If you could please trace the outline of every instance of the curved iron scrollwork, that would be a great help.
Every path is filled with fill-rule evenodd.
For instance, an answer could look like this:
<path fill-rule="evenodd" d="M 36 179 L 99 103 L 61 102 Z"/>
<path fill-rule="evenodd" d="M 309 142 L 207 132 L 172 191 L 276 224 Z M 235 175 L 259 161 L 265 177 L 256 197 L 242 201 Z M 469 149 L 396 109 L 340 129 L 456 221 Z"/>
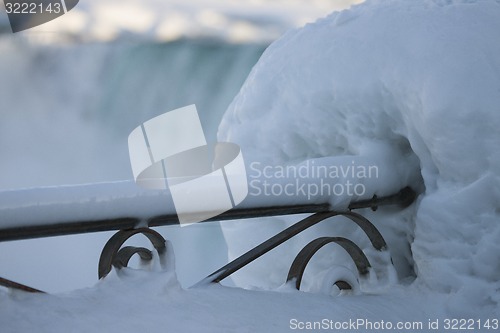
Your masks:
<path fill-rule="evenodd" d="M 148 238 L 154 247 L 160 257 L 160 263 L 165 256 L 166 250 L 165 239 L 157 232 L 148 228 L 139 228 L 137 229 L 121 230 L 110 238 L 104 247 L 99 260 L 98 273 L 99 279 L 105 277 L 111 270 L 112 266 L 118 268 L 122 268 L 127 266 L 130 259 L 133 255 L 138 254 L 142 260 L 150 261 L 153 257 L 151 251 L 145 248 L 128 246 L 122 248 L 122 246 L 128 239 L 137 234 L 142 234 Z"/>
<path fill-rule="evenodd" d="M 322 212 L 311 215 L 293 225 L 267 240 L 208 276 L 197 284 L 195 286 L 211 283 L 217 283 L 268 252 L 300 233 L 318 223 L 335 216 L 343 216 L 355 223 L 362 229 L 369 239 L 372 245 L 376 250 L 381 251 L 385 250 L 387 246 L 385 240 L 378 230 L 368 219 L 357 213 L 351 211 L 347 212 L 327 211 L 329 212 Z M 319 240 L 318 243 L 313 243 L 309 249 L 320 244 Z M 344 245 L 348 242 L 342 241 Z M 343 287 L 347 287 L 344 283 Z"/>
<path fill-rule="evenodd" d="M 360 275 L 364 275 L 368 273 L 368 270 L 371 266 L 369 261 L 363 252 L 355 243 L 348 239 L 341 237 L 320 237 L 307 244 L 299 253 L 296 257 L 291 266 L 287 278 L 287 282 L 295 280 L 295 289 L 300 290 L 302 278 L 307 265 L 312 257 L 324 246 L 331 243 L 336 243 L 346 250 L 355 264 Z M 334 283 L 340 290 L 351 289 L 353 288 L 347 281 L 339 280 Z"/>
<path fill-rule="evenodd" d="M 126 246 L 120 249 L 116 255 L 113 261 L 113 266 L 119 269 L 128 266 L 129 261 L 133 255 L 138 254 L 142 261 L 151 261 L 153 257 L 152 253 L 149 249 L 141 247 Z"/>
<path fill-rule="evenodd" d="M 374 248 L 379 251 L 385 250 L 387 245 L 383 237 L 376 227 L 367 219 L 359 214 L 351 211 L 345 212 L 330 211 L 316 213 L 305 218 L 267 240 L 208 276 L 194 286 L 210 283 L 217 283 L 288 240 L 309 228 L 332 217 L 343 216 L 360 227 L 366 235 Z M 101 254 L 99 265 L 99 279 L 103 278 L 110 272 L 112 267 L 121 268 L 127 266 L 130 259 L 136 254 L 143 260 L 148 261 L 152 260 L 153 256 L 151 251 L 143 247 L 121 246 L 131 237 L 140 233 L 148 237 L 162 260 L 166 252 L 165 239 L 157 232 L 148 228 L 140 228 L 119 231 L 107 242 Z M 351 240 L 341 237 L 320 237 L 308 243 L 298 254 L 292 264 L 288 273 L 287 282 L 294 280 L 296 289 L 300 290 L 303 275 L 310 260 L 321 248 L 330 243 L 335 243 L 339 245 L 349 254 L 355 265 L 360 276 L 367 274 L 371 265 L 368 259 L 361 249 Z M 352 283 L 341 279 L 334 283 L 340 290 L 353 289 Z"/>

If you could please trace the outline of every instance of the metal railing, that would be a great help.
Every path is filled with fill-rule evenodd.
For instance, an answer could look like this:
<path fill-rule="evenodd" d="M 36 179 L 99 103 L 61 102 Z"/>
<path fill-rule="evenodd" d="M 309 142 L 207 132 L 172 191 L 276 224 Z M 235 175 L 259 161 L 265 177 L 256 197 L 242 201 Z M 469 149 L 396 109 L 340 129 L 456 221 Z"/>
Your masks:
<path fill-rule="evenodd" d="M 335 216 L 343 216 L 355 223 L 363 230 L 370 240 L 373 247 L 379 251 L 385 251 L 386 243 L 381 234 L 371 222 L 359 214 L 351 211 L 356 209 L 369 208 L 375 211 L 379 206 L 396 205 L 407 207 L 415 200 L 416 194 L 411 188 L 407 187 L 393 195 L 382 197 L 375 196 L 371 199 L 351 203 L 346 211 L 334 211 L 328 203 L 234 209 L 202 222 L 209 222 L 307 213 L 311 215 L 293 225 L 267 240 L 208 276 L 197 284 L 217 283 L 268 252 L 310 227 Z M 106 244 L 101 254 L 98 267 L 98 278 L 104 278 L 111 270 L 113 266 L 118 269 L 126 267 L 131 257 L 137 254 L 143 260 L 153 260 L 152 252 L 148 249 L 141 247 L 122 246 L 131 237 L 137 234 L 143 234 L 150 240 L 160 257 L 164 256 L 166 251 L 165 240 L 160 234 L 150 228 L 159 226 L 178 225 L 179 221 L 176 215 L 171 214 L 150 217 L 144 221 L 137 218 L 126 217 L 88 221 L 81 221 L 5 228 L 0 230 L 0 242 L 36 238 L 108 231 L 119 230 Z M 341 246 L 352 258 L 360 275 L 365 275 L 370 267 L 370 262 L 361 249 L 354 243 L 346 238 L 338 237 L 321 237 L 312 241 L 303 248 L 293 262 L 287 277 L 287 281 L 295 280 L 295 288 L 300 289 L 302 277 L 306 266 L 313 255 L 326 244 L 335 243 Z M 42 291 L 0 277 L 0 285 L 29 292 L 40 292 Z M 353 287 L 346 281 L 336 281 L 335 285 L 340 289 L 349 289 Z M 147 225 L 147 227 L 137 227 L 141 225 Z"/>

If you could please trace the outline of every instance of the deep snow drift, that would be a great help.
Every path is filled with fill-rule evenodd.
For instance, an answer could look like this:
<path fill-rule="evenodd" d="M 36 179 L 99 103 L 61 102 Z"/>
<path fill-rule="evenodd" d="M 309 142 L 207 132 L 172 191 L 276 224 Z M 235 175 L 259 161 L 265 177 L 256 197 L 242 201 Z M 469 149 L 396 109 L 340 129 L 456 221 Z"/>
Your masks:
<path fill-rule="evenodd" d="M 372 1 L 332 15 L 302 29 L 290 32 L 267 49 L 224 116 L 219 132 L 219 139 L 239 143 L 248 162 L 257 161 L 271 165 L 295 164 L 307 159 L 327 156 L 358 157 L 384 156 L 385 161 L 378 168 L 414 169 L 419 173 L 401 181 L 423 191 L 417 203 L 405 212 L 381 211 L 369 215 L 396 243 L 389 241 L 393 254 L 402 264 L 398 268 L 400 277 L 416 276 L 415 285 L 432 292 L 449 294 L 449 309 L 454 315 L 477 314 L 488 310 L 497 312 L 500 300 L 500 205 L 500 152 L 497 147 L 500 140 L 500 46 L 497 35 L 500 30 L 500 3 L 496 1 Z M 242 240 L 241 235 L 256 234 L 253 227 L 240 223 L 238 227 L 224 227 L 232 257 L 256 241 L 249 236 Z M 280 266 L 274 258 L 255 269 L 254 275 L 266 279 L 264 268 L 268 265 L 267 284 L 276 285 L 274 273 Z M 236 279 L 242 286 L 258 283 L 247 276 Z M 374 183 L 377 195 L 387 190 L 387 183 Z M 275 225 L 259 229 L 259 234 L 270 234 Z M 335 228 L 324 227 L 323 232 L 338 232 Z"/>

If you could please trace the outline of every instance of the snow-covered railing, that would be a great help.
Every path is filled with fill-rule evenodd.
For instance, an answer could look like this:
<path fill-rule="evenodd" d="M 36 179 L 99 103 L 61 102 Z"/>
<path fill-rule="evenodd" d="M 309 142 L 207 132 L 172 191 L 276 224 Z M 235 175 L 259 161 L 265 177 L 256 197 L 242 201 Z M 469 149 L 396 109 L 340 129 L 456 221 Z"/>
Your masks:
<path fill-rule="evenodd" d="M 119 230 L 108 242 L 103 249 L 99 263 L 99 278 L 105 277 L 113 266 L 117 268 L 126 267 L 130 258 L 136 254 L 143 260 L 153 260 L 152 251 L 142 247 L 121 246 L 131 237 L 139 233 L 144 235 L 150 240 L 162 261 L 166 251 L 165 239 L 150 227 L 176 225 L 180 222 L 170 205 L 157 204 L 169 196 L 164 194 L 147 192 L 138 194 L 125 191 L 117 196 L 107 196 L 108 200 L 103 200 L 104 185 L 93 185 L 83 190 L 72 188 L 53 188 L 27 191 L 23 193 L 39 198 L 45 198 L 45 202 L 28 203 L 21 204 L 20 197 L 29 202 L 30 198 L 22 195 L 17 191 L 0 193 L 4 207 L 0 207 L 0 241 L 5 241 L 105 231 Z M 351 210 L 363 208 L 370 208 L 374 210 L 383 205 L 399 205 L 405 208 L 414 201 L 416 194 L 411 188 L 407 187 L 395 194 L 382 197 L 374 196 L 370 199 L 352 201 L 344 211 L 334 210 L 329 202 L 299 203 L 269 206 L 253 206 L 247 202 L 243 207 L 230 210 L 202 222 L 219 221 L 308 213 L 312 214 L 264 242 L 203 279 L 199 284 L 219 282 L 241 268 L 305 230 L 331 217 L 343 216 L 355 223 L 365 232 L 376 250 L 383 251 L 386 247 L 385 241 L 375 226 L 365 218 Z M 346 250 L 353 260 L 360 275 L 367 274 L 370 262 L 361 249 L 350 240 L 340 237 L 321 237 L 312 241 L 298 254 L 289 271 L 287 281 L 295 281 L 295 287 L 299 289 L 305 268 L 311 257 L 326 244 L 336 243 Z M 40 292 L 38 290 L 0 277 L 0 285 L 30 292 Z M 353 281 L 335 281 L 335 285 L 340 289 L 351 289 Z M 81 193 L 98 193 L 102 197 L 90 196 L 86 197 Z M 131 188 L 120 184 L 115 184 L 114 188 Z M 61 217 L 68 217 L 65 222 Z M 262 202 L 256 199 L 252 202 Z M 54 215 L 54 221 L 49 220 Z"/>
<path fill-rule="evenodd" d="M 166 213 L 158 214 L 158 206 L 167 206 L 157 204 L 150 216 L 130 212 L 130 206 L 126 208 L 124 213 L 120 214 L 120 209 L 133 200 L 119 197 L 114 200 L 123 201 L 123 205 L 119 202 L 100 202 L 93 197 L 77 202 L 70 202 L 55 204 L 47 203 L 21 207 L 0 209 L 0 241 L 8 241 L 35 238 L 107 231 L 130 229 L 141 227 L 154 227 L 180 224 L 174 211 L 166 209 Z M 208 222 L 272 216 L 325 212 L 332 211 L 329 203 L 320 203 L 312 204 L 305 203 L 301 204 L 236 208 L 204 221 Z M 405 206 L 413 202 L 415 194 L 410 188 L 405 188 L 396 194 L 388 196 L 353 202 L 348 206 L 349 210 L 364 208 L 370 208 L 375 209 L 379 206 L 395 204 Z M 61 216 L 73 209 L 74 215 L 85 217 L 82 219 L 70 218 L 66 221 L 61 221 Z M 111 216 L 107 218 L 102 215 L 96 215 L 91 211 L 106 208 Z M 53 214 L 59 214 L 58 218 L 53 222 L 46 220 Z M 134 200 L 143 201 L 148 198 L 138 196 Z M 144 211 L 153 205 L 147 205 L 140 208 Z M 79 210 L 84 210 L 88 214 L 84 215 Z M 21 220 L 29 215 L 28 221 Z M 139 207 L 137 201 L 132 207 Z M 155 195 L 150 198 L 159 200 Z M 162 195 L 159 199 L 166 199 Z"/>

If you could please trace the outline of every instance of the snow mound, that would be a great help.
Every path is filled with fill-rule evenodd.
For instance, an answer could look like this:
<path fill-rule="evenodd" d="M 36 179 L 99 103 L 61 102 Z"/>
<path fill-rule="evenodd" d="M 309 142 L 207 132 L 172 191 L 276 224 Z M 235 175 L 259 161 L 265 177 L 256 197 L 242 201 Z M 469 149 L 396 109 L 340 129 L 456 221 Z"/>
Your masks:
<path fill-rule="evenodd" d="M 414 170 L 406 179 L 399 179 L 423 192 L 414 207 L 402 213 L 380 211 L 369 215 L 376 225 L 392 231 L 401 244 L 392 247 L 393 253 L 403 251 L 417 278 L 414 286 L 450 294 L 448 307 L 454 314 L 462 314 L 474 308 L 499 307 L 500 248 L 498 244 L 500 237 L 500 131 L 500 45 L 497 41 L 500 28 L 500 1 L 381 0 L 366 2 L 286 34 L 267 49 L 226 113 L 219 128 L 219 140 L 234 142 L 241 146 L 247 162 L 257 161 L 271 165 L 296 164 L 309 159 L 329 156 L 346 157 L 385 156 L 379 169 Z M 253 241 L 241 237 L 249 227 L 238 226 L 225 229 L 231 253 L 239 252 Z M 271 234 L 274 227 L 261 225 L 260 234 Z M 379 192 L 387 191 L 387 184 L 381 181 L 376 184 Z M 269 262 L 268 267 L 280 266 Z M 394 178 L 402 177 L 395 171 Z"/>

